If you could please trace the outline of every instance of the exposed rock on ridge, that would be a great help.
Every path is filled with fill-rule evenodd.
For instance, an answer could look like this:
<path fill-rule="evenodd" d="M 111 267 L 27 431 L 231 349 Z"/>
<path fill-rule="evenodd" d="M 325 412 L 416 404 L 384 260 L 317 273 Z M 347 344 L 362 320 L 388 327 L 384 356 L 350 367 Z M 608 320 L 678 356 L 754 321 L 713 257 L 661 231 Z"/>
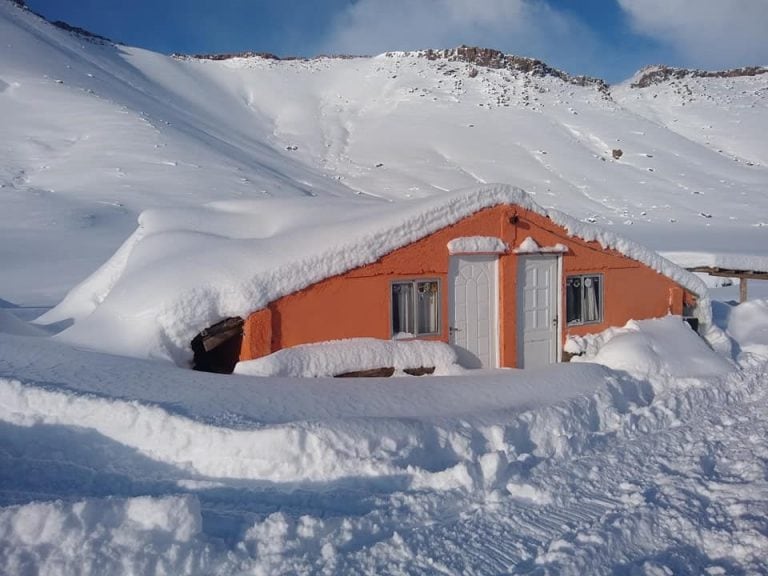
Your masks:
<path fill-rule="evenodd" d="M 243 52 L 199 54 L 191 54 L 175 53 L 171 54 L 172 57 L 180 60 L 193 59 L 221 61 L 236 58 L 259 58 L 269 60 L 296 60 L 302 58 L 294 57 L 280 57 L 272 53 L 266 52 L 242 51 Z"/>
<path fill-rule="evenodd" d="M 71 25 L 64 21 L 59 20 L 53 21 L 49 20 L 43 15 L 30 9 L 25 0 L 9 0 L 10 3 L 15 5 L 20 8 L 29 12 L 58 28 L 64 30 L 80 37 L 85 40 L 96 43 L 103 44 L 121 44 L 106 37 L 89 31 L 80 27 Z"/>
<path fill-rule="evenodd" d="M 92 32 L 80 27 L 71 25 L 63 21 L 58 20 L 50 23 L 56 27 L 77 35 L 90 41 L 100 43 L 115 44 L 118 43 L 108 38 Z"/>
<path fill-rule="evenodd" d="M 461 62 L 491 69 L 503 69 L 530 75 L 536 77 L 554 77 L 570 84 L 581 86 L 593 86 L 602 92 L 607 93 L 610 86 L 601 79 L 582 75 L 574 76 L 554 68 L 542 61 L 536 59 L 506 54 L 494 49 L 467 46 L 463 45 L 457 48 L 437 50 L 433 49 L 409 52 L 388 52 L 385 56 L 392 57 L 400 54 L 425 58 L 432 61 L 441 60 L 453 62 Z M 171 56 L 177 59 L 195 59 L 221 61 L 236 58 L 257 58 L 280 61 L 301 60 L 311 60 L 321 58 L 348 59 L 361 58 L 355 55 L 321 55 L 314 58 L 293 57 L 282 57 L 266 52 L 245 51 L 241 52 L 214 54 L 187 54 L 175 53 Z"/>
<path fill-rule="evenodd" d="M 171 57 L 180 60 L 191 60 L 189 59 L 220 61 L 238 58 L 259 58 L 267 60 L 282 61 L 307 61 L 325 58 L 340 59 L 344 60 L 358 58 L 362 56 L 348 55 L 321 55 L 311 58 L 296 56 L 280 56 L 267 52 L 243 51 L 242 52 L 220 53 L 187 54 L 181 53 L 172 53 Z"/>
<path fill-rule="evenodd" d="M 608 84 L 601 79 L 591 77 L 583 75 L 574 76 L 554 68 L 542 61 L 531 58 L 505 54 L 499 50 L 462 45 L 457 48 L 440 50 L 429 49 L 422 51 L 406 53 L 423 57 L 429 60 L 444 60 L 458 62 L 464 62 L 478 66 L 493 69 L 504 69 L 527 74 L 537 77 L 554 77 L 571 84 L 582 86 L 595 86 L 599 91 L 607 92 L 609 88 Z"/>
<path fill-rule="evenodd" d="M 646 67 L 640 70 L 636 81 L 630 84 L 630 88 L 644 88 L 667 81 L 688 78 L 728 78 L 752 76 L 756 76 L 768 73 L 768 68 L 759 66 L 745 67 L 719 71 L 707 71 L 692 69 L 677 68 L 661 65 Z"/>

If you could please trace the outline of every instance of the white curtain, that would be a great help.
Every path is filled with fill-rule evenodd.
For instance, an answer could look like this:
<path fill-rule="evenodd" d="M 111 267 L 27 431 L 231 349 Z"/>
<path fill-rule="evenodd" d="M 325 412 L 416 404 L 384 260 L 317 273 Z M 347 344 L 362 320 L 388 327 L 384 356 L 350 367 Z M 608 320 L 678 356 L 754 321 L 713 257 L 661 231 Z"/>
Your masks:
<path fill-rule="evenodd" d="M 583 282 L 584 316 L 583 321 L 588 322 L 598 321 L 600 318 L 600 282 L 599 277 L 586 277 Z"/>
<path fill-rule="evenodd" d="M 438 332 L 438 299 L 437 282 L 421 282 L 417 284 L 418 300 L 418 333 L 422 334 L 426 334 Z"/>
<path fill-rule="evenodd" d="M 392 284 L 392 311 L 393 333 L 413 333 L 414 328 L 412 319 L 413 301 L 413 285 L 409 283 Z"/>

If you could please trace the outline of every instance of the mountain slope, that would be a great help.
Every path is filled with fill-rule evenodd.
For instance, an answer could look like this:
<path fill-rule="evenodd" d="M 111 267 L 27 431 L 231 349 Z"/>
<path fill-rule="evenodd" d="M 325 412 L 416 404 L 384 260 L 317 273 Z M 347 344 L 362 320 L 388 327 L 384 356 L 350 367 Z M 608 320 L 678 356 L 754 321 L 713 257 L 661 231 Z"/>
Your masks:
<path fill-rule="evenodd" d="M 140 210 L 160 206 L 188 206 L 221 199 L 303 195 L 358 195 L 399 202 L 481 182 L 507 182 L 529 190 L 539 203 L 609 227 L 660 250 L 766 253 L 768 156 L 762 137 L 768 127 L 768 74 L 728 78 L 670 78 L 640 89 L 627 84 L 610 89 L 598 81 L 567 76 L 534 61 L 467 49 L 388 54 L 372 58 L 327 58 L 285 61 L 255 56 L 221 60 L 166 56 L 88 38 L 57 28 L 10 3 L 0 1 L 0 36 L 7 47 L 0 58 L 0 124 L 3 128 L 0 187 L 4 209 L 0 217 L 0 261 L 7 272 L 0 280 L 0 297 L 20 303 L 50 304 L 107 258 L 132 231 Z"/>

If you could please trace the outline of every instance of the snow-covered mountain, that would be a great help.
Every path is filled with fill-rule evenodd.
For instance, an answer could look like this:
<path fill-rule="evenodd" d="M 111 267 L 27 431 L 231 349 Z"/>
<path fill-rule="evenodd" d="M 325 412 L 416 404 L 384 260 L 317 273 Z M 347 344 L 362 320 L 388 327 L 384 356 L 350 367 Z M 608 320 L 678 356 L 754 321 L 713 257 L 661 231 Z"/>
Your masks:
<path fill-rule="evenodd" d="M 262 256 L 282 263 L 299 248 L 279 233 L 311 226 L 335 240 L 350 230 L 326 225 L 341 216 L 368 231 L 362 208 L 390 202 L 389 214 L 408 212 L 416 199 L 477 183 L 499 181 L 525 187 L 544 208 L 554 207 L 664 250 L 708 252 L 713 263 L 732 254 L 768 255 L 767 70 L 763 67 L 719 74 L 651 67 L 619 86 L 564 74 L 540 62 L 473 48 L 388 54 L 372 58 L 172 57 L 120 45 L 37 17 L 14 1 L 0 0 L 0 574 L 768 574 L 768 299 L 732 306 L 715 301 L 707 344 L 674 316 L 609 329 L 601 334 L 568 341 L 582 357 L 540 370 L 460 371 L 455 376 L 346 379 L 206 374 L 178 368 L 167 362 L 104 354 L 48 336 L 70 320 L 42 328 L 23 321 L 61 296 L 109 257 L 135 229 L 139 211 L 163 206 L 177 209 L 145 213 L 142 233 L 185 230 L 174 222 L 193 223 L 200 242 L 222 237 L 216 222 L 226 222 L 226 236 L 265 236 L 273 241 Z M 200 261 L 180 255 L 170 233 L 146 252 L 155 259 L 124 261 L 125 269 L 150 271 L 153 282 L 135 282 L 113 301 L 116 315 L 175 288 L 154 272 L 175 258 L 197 275 Z M 95 306 L 118 275 L 130 243 L 73 295 L 77 305 Z M 207 220 L 199 204 L 272 206 L 257 218 Z M 305 349 L 308 360 L 357 345 L 349 342 Z M 109 321 L 90 330 L 90 337 L 109 339 L 122 329 Z M 228 251 L 212 272 L 222 277 L 237 264 Z M 129 325 L 157 319 L 148 306 Z M 247 253 L 238 267 L 255 267 Z"/>
<path fill-rule="evenodd" d="M 0 192 L 3 208 L 0 217 L 0 298 L 24 304 L 51 304 L 108 257 L 135 228 L 137 213 L 150 207 L 195 205 L 214 200 L 300 195 L 363 196 L 399 202 L 481 182 L 506 182 L 527 189 L 542 206 L 562 209 L 575 217 L 608 226 L 660 250 L 768 253 L 768 151 L 763 140 L 768 128 L 768 69 L 758 68 L 731 74 L 713 75 L 655 67 L 616 87 L 594 79 L 568 76 L 540 62 L 473 48 L 386 54 L 369 58 L 280 59 L 255 55 L 232 58 L 167 56 L 120 45 L 53 25 L 13 3 L 0 1 Z"/>

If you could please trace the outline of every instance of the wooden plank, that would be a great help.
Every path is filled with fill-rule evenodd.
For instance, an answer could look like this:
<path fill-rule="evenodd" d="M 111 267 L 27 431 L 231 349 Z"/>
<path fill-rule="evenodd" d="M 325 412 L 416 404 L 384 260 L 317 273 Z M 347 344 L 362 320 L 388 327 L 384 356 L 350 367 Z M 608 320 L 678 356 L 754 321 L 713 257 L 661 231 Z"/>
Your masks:
<path fill-rule="evenodd" d="M 422 367 L 424 366 L 416 368 L 406 368 L 402 371 L 405 373 L 414 376 L 420 376 L 433 374 L 435 370 L 435 366 L 427 367 Z"/>
<path fill-rule="evenodd" d="M 747 301 L 747 292 L 748 294 L 747 285 L 748 281 L 747 278 L 742 277 L 739 284 L 740 302 L 743 303 Z"/>
<path fill-rule="evenodd" d="M 380 368 L 358 371 L 344 373 L 335 375 L 336 378 L 344 378 L 383 377 L 391 377 L 395 371 L 394 367 L 384 367 Z"/>

